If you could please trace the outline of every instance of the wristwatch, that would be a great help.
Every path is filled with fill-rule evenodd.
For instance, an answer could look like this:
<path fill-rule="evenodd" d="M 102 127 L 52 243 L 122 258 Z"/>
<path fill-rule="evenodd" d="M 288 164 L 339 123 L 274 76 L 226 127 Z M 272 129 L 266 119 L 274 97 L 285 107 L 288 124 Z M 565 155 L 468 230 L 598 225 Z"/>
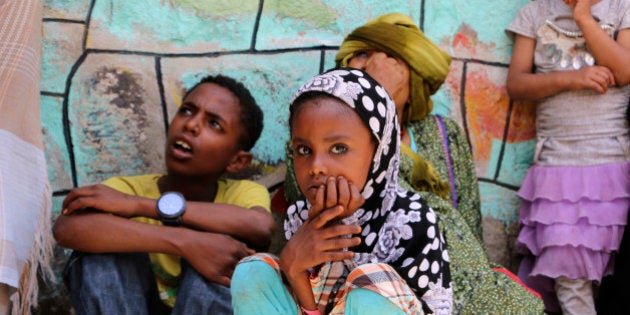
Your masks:
<path fill-rule="evenodd" d="M 182 221 L 182 217 L 186 210 L 186 201 L 184 197 L 181 193 L 169 191 L 170 192 L 164 192 L 157 201 L 157 211 L 161 221 L 164 225 L 171 226 L 180 226 Z"/>

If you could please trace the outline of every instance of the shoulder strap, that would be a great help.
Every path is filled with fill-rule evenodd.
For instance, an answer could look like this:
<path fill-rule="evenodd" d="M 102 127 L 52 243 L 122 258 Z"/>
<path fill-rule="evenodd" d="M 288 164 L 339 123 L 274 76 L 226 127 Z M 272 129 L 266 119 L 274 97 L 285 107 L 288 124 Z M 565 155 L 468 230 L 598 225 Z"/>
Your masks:
<path fill-rule="evenodd" d="M 438 115 L 434 115 L 441 137 L 444 151 L 446 154 L 446 160 L 449 176 L 449 182 L 451 187 L 452 201 L 453 207 L 457 210 L 457 194 L 455 182 L 451 155 L 449 147 L 448 137 L 444 121 L 442 117 Z"/>

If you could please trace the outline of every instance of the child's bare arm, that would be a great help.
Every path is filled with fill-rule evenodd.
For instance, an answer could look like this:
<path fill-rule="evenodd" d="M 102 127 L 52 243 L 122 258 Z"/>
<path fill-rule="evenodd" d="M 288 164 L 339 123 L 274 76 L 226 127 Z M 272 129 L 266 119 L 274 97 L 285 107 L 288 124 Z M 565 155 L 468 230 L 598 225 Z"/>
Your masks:
<path fill-rule="evenodd" d="M 102 184 L 83 186 L 71 190 L 62 203 L 62 214 L 66 215 L 70 215 L 79 210 L 87 208 L 92 208 L 126 218 L 140 216 L 153 217 L 157 218 L 157 212 L 154 217 L 144 210 L 155 206 L 156 201 L 154 200 L 124 193 Z"/>
<path fill-rule="evenodd" d="M 588 47 L 593 54 L 598 65 L 607 67 L 612 71 L 616 85 L 623 86 L 630 83 L 630 29 L 626 29 L 619 31 L 616 41 L 603 30 L 592 15 L 590 1 L 586 0 L 574 0 L 567 3 L 573 7 L 573 17 L 581 30 Z"/>
<path fill-rule="evenodd" d="M 506 88 L 510 97 L 514 100 L 536 100 L 551 96 L 561 92 L 571 90 L 590 89 L 604 94 L 609 85 L 614 84 L 614 78 L 611 71 L 607 68 L 602 66 L 596 66 L 586 67 L 579 70 L 569 71 L 557 71 L 543 74 L 537 73 L 533 73 L 533 66 L 535 47 L 535 40 L 521 35 L 516 35 L 512 57 L 507 78 Z"/>
<path fill-rule="evenodd" d="M 245 256 L 253 254 L 253 250 L 249 249 L 245 244 L 226 235 L 204 232 L 181 228 L 155 225 L 133 221 L 122 217 L 101 212 L 83 211 L 72 215 L 63 215 L 58 218 L 53 229 L 54 237 L 60 245 L 77 250 L 96 253 L 131 252 L 163 253 L 181 256 L 185 259 L 201 274 L 208 280 L 228 285 L 236 263 Z"/>
<path fill-rule="evenodd" d="M 187 209 L 182 219 L 184 225 L 201 231 L 226 234 L 243 241 L 257 249 L 266 249 L 269 245 L 271 234 L 275 226 L 275 222 L 269 213 L 262 207 L 254 207 L 250 209 L 232 205 L 207 202 L 189 202 L 187 204 Z M 102 184 L 80 187 L 72 190 L 63 202 L 63 215 L 70 215 L 79 209 L 92 208 L 126 218 L 135 217 L 143 217 L 159 219 L 156 208 L 156 200 L 123 193 Z"/>
<path fill-rule="evenodd" d="M 275 227 L 275 222 L 270 213 L 261 207 L 255 207 L 248 209 L 241 207 L 227 204 L 200 202 L 188 202 L 186 213 L 182 217 L 183 224 L 189 227 L 204 231 L 229 235 L 245 242 L 254 248 L 260 250 L 266 250 L 269 245 L 272 233 Z"/>

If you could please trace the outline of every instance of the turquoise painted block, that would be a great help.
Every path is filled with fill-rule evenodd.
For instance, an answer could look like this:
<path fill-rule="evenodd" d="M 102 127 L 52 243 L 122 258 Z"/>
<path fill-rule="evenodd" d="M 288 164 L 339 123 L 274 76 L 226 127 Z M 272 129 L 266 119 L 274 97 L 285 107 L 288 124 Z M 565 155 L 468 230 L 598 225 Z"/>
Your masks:
<path fill-rule="evenodd" d="M 87 18 L 91 0 L 45 0 L 44 3 L 44 13 L 43 11 L 44 18 L 66 19 L 73 20 L 78 20 L 85 21 Z"/>
<path fill-rule="evenodd" d="M 44 22 L 43 25 L 44 34 L 42 40 L 42 76 L 40 86 L 40 90 L 55 93 L 64 93 L 66 88 L 65 84 L 72 67 L 82 54 L 82 40 L 85 27 L 81 24 L 53 22 Z"/>
<path fill-rule="evenodd" d="M 452 0 L 450 1 L 425 1 L 425 9 L 424 30 L 428 36 L 450 52 L 454 57 L 480 59 L 488 61 L 509 63 L 511 54 L 511 42 L 503 31 L 516 14 L 519 8 L 531 0 L 488 1 L 478 0 L 474 1 L 466 0 Z"/>
<path fill-rule="evenodd" d="M 296 90 L 309 79 L 319 72 L 321 51 L 304 51 L 263 55 L 251 54 L 226 55 L 213 58 L 168 58 L 162 59 L 162 67 L 164 79 L 165 98 L 169 104 L 169 118 L 176 111 L 177 102 L 181 99 L 183 90 L 189 87 L 206 74 L 222 74 L 230 76 L 242 82 L 250 91 L 264 113 L 264 128 L 260 138 L 252 151 L 255 156 L 263 162 L 274 164 L 285 158 L 284 144 L 288 138 L 287 120 L 288 116 L 288 106 Z"/>
<path fill-rule="evenodd" d="M 325 53 L 324 58 L 324 62 L 322 70 L 324 71 L 330 69 L 334 68 L 336 65 L 335 61 L 335 57 L 337 53 L 337 49 L 333 49 L 335 50 L 327 50 Z"/>
<path fill-rule="evenodd" d="M 462 128 L 464 127 L 462 114 L 461 113 L 462 108 L 460 98 L 460 89 L 462 85 L 462 78 L 464 71 L 464 65 L 463 61 L 455 59 L 451 59 L 450 70 L 445 80 L 439 89 L 431 98 L 433 100 L 434 106 L 432 113 L 448 117 L 455 120 Z"/>
<path fill-rule="evenodd" d="M 491 154 L 486 173 L 483 177 L 490 179 L 495 179 L 500 183 L 516 187 L 520 186 L 529 168 L 532 164 L 533 152 L 534 152 L 535 140 L 525 141 L 517 143 L 504 143 L 499 140 L 492 140 Z M 500 166 L 497 173 L 497 168 Z"/>
<path fill-rule="evenodd" d="M 492 139 L 491 143 L 490 154 L 490 158 L 487 164 L 485 174 L 482 176 L 489 179 L 495 179 L 496 173 L 499 166 L 501 156 L 501 152 L 503 145 L 503 141 L 496 139 Z"/>
<path fill-rule="evenodd" d="M 259 5 L 259 0 L 228 1 L 218 1 L 204 0 L 200 1 L 184 0 L 155 1 L 147 0 L 129 1 L 121 0 L 96 0 L 92 14 L 88 47 L 95 48 L 162 53 L 202 53 L 235 50 L 245 50 L 250 48 Z"/>
<path fill-rule="evenodd" d="M 62 98 L 41 96 L 41 117 L 43 137 L 48 172 L 48 176 L 52 191 L 57 191 L 71 189 L 73 186 L 71 176 L 71 169 L 70 165 L 69 152 L 64 136 L 64 128 L 62 118 Z"/>
<path fill-rule="evenodd" d="M 454 103 L 453 97 L 450 91 L 443 89 L 445 88 L 441 88 L 430 98 L 433 100 L 434 106 L 432 114 L 443 115 L 441 116 L 449 117 L 452 107 L 459 105 Z"/>
<path fill-rule="evenodd" d="M 55 217 L 61 214 L 62 209 L 63 201 L 65 198 L 65 196 L 55 196 L 53 197 L 52 198 L 52 207 L 51 211 L 54 217 Z"/>
<path fill-rule="evenodd" d="M 90 54 L 79 68 L 73 80 L 69 97 L 68 114 L 71 125 L 70 134 L 72 138 L 73 150 L 77 172 L 78 185 L 94 184 L 112 176 L 162 172 L 164 168 L 163 161 L 165 134 L 164 118 L 160 100 L 153 58 L 141 56 Z"/>
<path fill-rule="evenodd" d="M 515 186 L 520 186 L 529 168 L 532 164 L 535 146 L 535 140 L 531 140 L 518 143 L 506 143 L 502 161 L 501 168 L 498 179 L 501 182 Z"/>
<path fill-rule="evenodd" d="M 256 49 L 263 50 L 296 47 L 305 47 L 325 45 L 330 46 L 339 46 L 345 36 L 355 28 L 384 13 L 399 12 L 410 15 L 415 21 L 419 21 L 420 7 L 420 0 L 396 1 L 355 1 L 333 0 L 298 0 L 294 1 L 268 0 L 264 4 L 256 45 Z"/>
<path fill-rule="evenodd" d="M 490 217 L 509 224 L 517 222 L 518 218 L 518 209 L 520 205 L 520 201 L 516 195 L 516 191 L 487 182 L 479 182 L 480 193 L 481 197 L 481 212 L 483 217 Z"/>

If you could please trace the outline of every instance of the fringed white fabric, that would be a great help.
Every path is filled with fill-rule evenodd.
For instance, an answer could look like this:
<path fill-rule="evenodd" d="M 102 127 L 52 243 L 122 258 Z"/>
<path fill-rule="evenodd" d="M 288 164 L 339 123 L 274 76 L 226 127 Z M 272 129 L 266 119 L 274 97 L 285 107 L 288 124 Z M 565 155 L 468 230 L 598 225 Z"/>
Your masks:
<path fill-rule="evenodd" d="M 45 202 L 41 209 L 38 220 L 34 238 L 28 259 L 24 267 L 20 278 L 19 289 L 11 298 L 12 307 L 12 315 L 25 314 L 30 314 L 31 308 L 38 306 L 39 289 L 38 284 L 38 273 L 44 280 L 55 281 L 55 276 L 51 266 L 51 262 L 54 243 L 51 233 L 51 210 L 52 206 L 50 200 L 51 193 L 49 185 L 47 183 L 42 198 Z"/>
<path fill-rule="evenodd" d="M 44 279 L 54 279 L 50 264 L 54 242 L 51 233 L 51 194 L 48 182 L 44 155 L 41 150 L 9 133 L 4 130 L 0 129 L 0 141 L 4 149 L 0 152 L 0 281 L 18 289 L 16 294 L 11 297 L 12 305 L 12 314 L 30 314 L 30 307 L 37 307 L 38 289 L 38 274 L 41 270 Z"/>

